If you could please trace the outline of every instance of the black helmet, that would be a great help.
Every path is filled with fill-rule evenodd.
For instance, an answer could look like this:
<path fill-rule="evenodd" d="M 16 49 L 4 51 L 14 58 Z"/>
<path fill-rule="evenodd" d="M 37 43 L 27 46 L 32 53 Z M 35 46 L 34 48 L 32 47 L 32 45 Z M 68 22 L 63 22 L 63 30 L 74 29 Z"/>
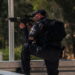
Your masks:
<path fill-rule="evenodd" d="M 47 14 L 45 10 L 36 10 L 38 11 L 34 11 L 32 14 L 32 16 L 34 16 L 38 13 L 42 14 L 43 16 L 47 16 Z"/>

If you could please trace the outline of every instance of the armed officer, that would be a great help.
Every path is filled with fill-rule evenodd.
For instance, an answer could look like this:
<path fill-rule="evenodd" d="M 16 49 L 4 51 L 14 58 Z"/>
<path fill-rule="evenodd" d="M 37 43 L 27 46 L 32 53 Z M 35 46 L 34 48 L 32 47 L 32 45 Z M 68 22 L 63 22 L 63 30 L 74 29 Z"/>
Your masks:
<path fill-rule="evenodd" d="M 28 33 L 28 37 L 27 35 L 28 40 L 24 45 L 23 52 L 22 50 L 21 56 L 21 60 L 23 72 L 25 75 L 30 75 L 30 55 L 34 55 L 40 57 L 44 59 L 47 69 L 47 71 L 48 75 L 58 75 L 59 71 L 58 70 L 59 60 L 62 53 L 61 45 L 60 42 L 58 42 L 50 40 L 51 41 L 47 40 L 51 37 L 47 36 L 51 33 L 48 34 L 46 33 L 48 33 L 47 30 L 48 29 L 50 30 L 51 28 L 49 29 L 48 24 L 49 26 L 49 23 L 53 20 L 48 20 L 47 14 L 45 10 L 39 10 L 35 11 L 32 15 L 33 15 L 33 20 L 35 21 L 30 30 Z M 20 27 L 21 29 L 25 29 L 26 26 L 23 24 L 21 24 Z M 56 45 L 51 45 L 54 43 Z M 52 32 L 51 32 L 52 34 L 54 33 Z M 65 37 L 65 34 L 64 35 Z"/>

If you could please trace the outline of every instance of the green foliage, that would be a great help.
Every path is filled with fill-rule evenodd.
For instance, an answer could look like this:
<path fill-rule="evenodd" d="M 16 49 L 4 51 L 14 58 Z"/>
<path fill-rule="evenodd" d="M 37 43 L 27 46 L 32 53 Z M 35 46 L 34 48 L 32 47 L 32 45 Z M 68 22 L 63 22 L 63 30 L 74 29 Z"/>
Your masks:
<path fill-rule="evenodd" d="M 21 58 L 21 57 L 22 45 L 16 48 L 15 49 L 15 60 L 20 60 Z M 31 56 L 31 60 L 37 60 L 41 59 L 41 58 L 31 55 L 30 58 Z"/>
<path fill-rule="evenodd" d="M 20 46 L 15 48 L 14 51 L 15 55 L 14 53 L 15 59 L 16 60 L 20 60 L 21 58 L 22 45 Z M 3 60 L 7 60 L 5 61 L 9 60 L 9 49 L 7 48 L 3 49 L 0 49 L 0 53 L 1 52 L 3 56 Z M 31 55 L 31 59 L 34 60 L 39 60 L 41 58 L 34 56 Z"/>
<path fill-rule="evenodd" d="M 0 7 L 1 5 L 0 10 L 1 8 L 0 13 L 0 18 L 1 16 L 0 21 L 0 39 L 1 37 L 0 41 L 2 41 L 2 45 L 5 47 L 7 45 L 8 45 L 8 24 L 4 19 L 5 18 L 9 17 L 8 16 L 8 2 L 7 4 L 8 0 L 0 0 L 1 1 L 0 5 L 1 3 Z M 15 12 L 14 10 L 15 14 L 15 17 L 20 16 L 24 16 L 26 14 L 30 13 L 33 9 L 31 4 L 26 2 L 26 0 L 14 0 L 15 5 L 14 3 L 14 8 Z M 20 37 L 22 34 L 22 33 L 19 28 L 19 26 L 18 28 L 19 23 L 17 24 L 16 22 L 15 27 L 15 33 L 14 31 L 15 35 L 15 47 L 19 45 L 21 44 L 19 43 L 23 40 L 20 39 L 24 36 Z M 18 37 L 19 37 L 19 38 L 18 39 Z M 7 43 L 7 44 L 6 44 L 6 43 Z"/>
<path fill-rule="evenodd" d="M 57 17 L 57 15 L 62 18 L 63 18 L 64 16 L 64 20 L 65 20 L 69 22 L 75 22 L 75 18 L 74 20 L 75 16 L 75 0 L 63 0 L 65 1 L 62 0 L 27 0 L 30 2 L 31 1 L 32 4 L 34 8 L 34 10 L 40 9 L 44 9 L 48 12 L 50 17 L 52 18 L 53 16 L 53 18 Z M 62 12 L 62 10 L 63 10 L 63 11 Z M 56 13 L 57 13 L 57 14 L 56 15 Z M 63 17 L 62 16 L 63 14 Z"/>
<path fill-rule="evenodd" d="M 33 10 L 33 6 L 25 0 L 14 0 L 14 4 L 15 2 L 14 6 L 15 12 L 14 10 L 15 16 L 15 17 L 19 16 L 20 17 L 24 17 L 25 14 L 30 14 Z M 19 29 L 19 23 L 15 23 L 15 47 L 19 46 L 20 45 L 24 42 L 23 32 Z"/>
<path fill-rule="evenodd" d="M 9 58 L 9 52 L 8 48 L 4 49 L 0 49 L 0 53 L 1 51 L 3 55 L 3 60 L 8 60 Z"/>
<path fill-rule="evenodd" d="M 15 16 L 24 16 L 26 14 L 30 13 L 33 9 L 33 8 L 31 4 L 26 2 L 26 0 L 14 0 L 15 5 L 14 3 L 15 11 Z"/>
<path fill-rule="evenodd" d="M 41 58 L 31 55 L 31 60 L 41 60 Z"/>
<path fill-rule="evenodd" d="M 75 22 L 75 18 L 74 20 L 75 16 L 75 0 L 55 0 L 58 4 L 58 6 L 59 4 L 62 9 L 63 7 L 63 13 L 64 19 L 68 21 L 69 22 L 73 22 L 71 23 Z"/>
<path fill-rule="evenodd" d="M 60 8 L 59 7 L 57 3 L 53 0 L 29 0 L 27 1 L 31 2 L 32 6 L 33 4 L 33 9 L 36 10 L 41 9 L 45 9 L 47 11 L 48 15 L 51 19 L 54 19 L 63 20 L 62 13 L 62 9 Z"/>
<path fill-rule="evenodd" d="M 20 47 L 16 47 L 15 50 L 15 60 L 20 60 L 21 56 L 22 46 L 18 46 Z"/>

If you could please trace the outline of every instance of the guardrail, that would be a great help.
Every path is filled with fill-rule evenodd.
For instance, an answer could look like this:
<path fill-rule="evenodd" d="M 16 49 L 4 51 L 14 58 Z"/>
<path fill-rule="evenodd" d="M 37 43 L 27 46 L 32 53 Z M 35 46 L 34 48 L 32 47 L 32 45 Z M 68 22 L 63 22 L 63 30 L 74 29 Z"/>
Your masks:
<path fill-rule="evenodd" d="M 0 62 L 0 70 L 13 71 L 18 71 L 18 73 L 21 67 L 21 65 L 20 61 L 12 61 L 14 62 L 8 61 L 2 61 L 4 62 Z M 59 66 L 59 70 L 62 71 L 75 71 L 75 60 L 60 60 Z M 33 72 L 38 71 L 46 71 L 46 67 L 44 61 L 42 60 L 31 60 L 31 71 L 35 71 Z"/>

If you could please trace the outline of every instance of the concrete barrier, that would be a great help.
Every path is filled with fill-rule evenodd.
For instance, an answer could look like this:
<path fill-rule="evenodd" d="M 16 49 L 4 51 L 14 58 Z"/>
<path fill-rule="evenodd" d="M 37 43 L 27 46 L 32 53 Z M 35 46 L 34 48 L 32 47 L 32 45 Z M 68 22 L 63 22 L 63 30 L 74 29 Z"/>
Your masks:
<path fill-rule="evenodd" d="M 21 66 L 21 65 L 20 61 L 12 61 L 14 62 L 2 61 L 4 62 L 0 62 L 0 70 L 13 71 L 15 71 L 20 70 Z M 61 71 L 75 71 L 75 60 L 60 60 L 59 69 Z M 46 71 L 46 67 L 44 61 L 42 60 L 31 60 L 31 71 Z"/>

